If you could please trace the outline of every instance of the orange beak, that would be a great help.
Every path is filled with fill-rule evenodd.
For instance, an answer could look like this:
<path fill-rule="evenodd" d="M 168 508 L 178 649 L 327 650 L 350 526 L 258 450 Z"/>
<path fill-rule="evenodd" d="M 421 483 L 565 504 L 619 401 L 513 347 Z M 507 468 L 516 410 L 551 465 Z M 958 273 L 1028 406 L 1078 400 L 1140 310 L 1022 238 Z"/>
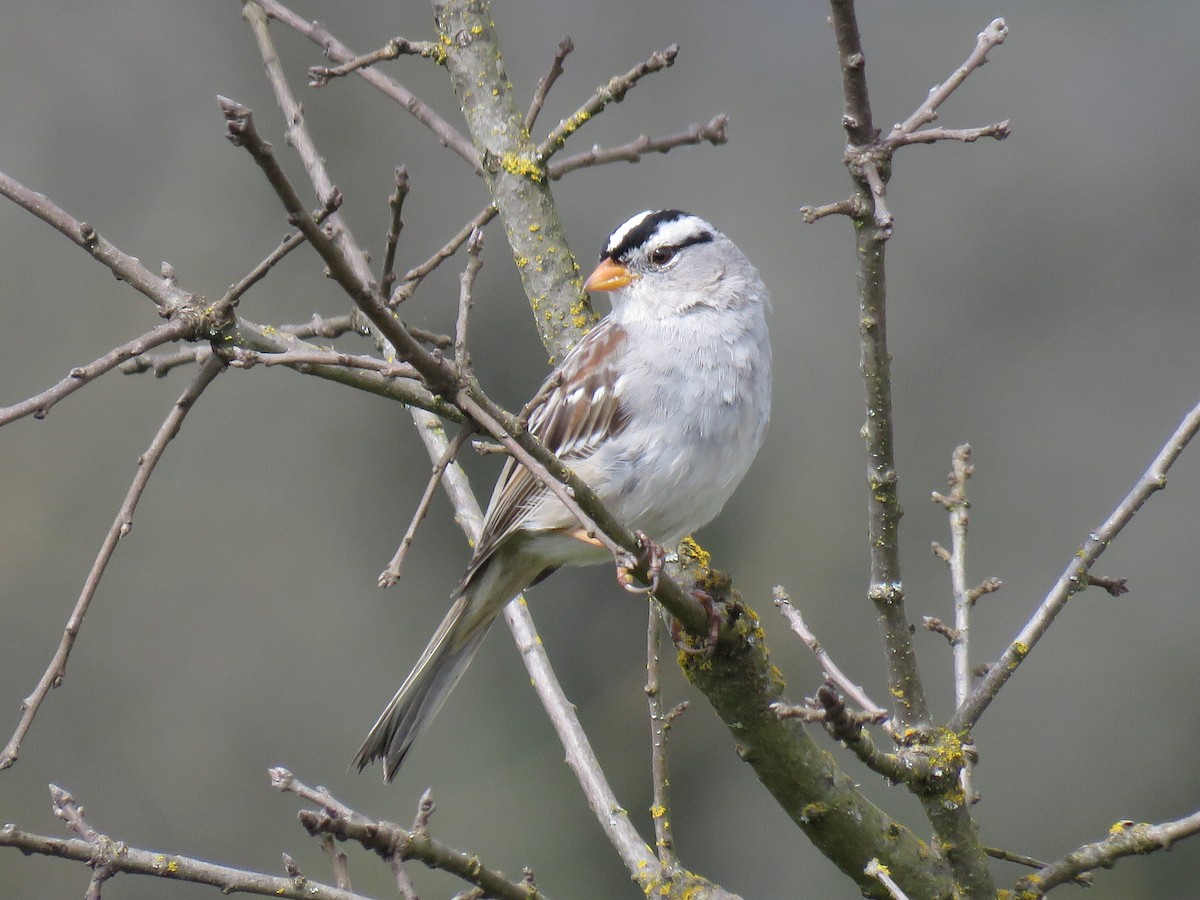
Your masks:
<path fill-rule="evenodd" d="M 583 286 L 586 291 L 611 291 L 625 286 L 636 280 L 639 276 L 631 272 L 623 265 L 607 257 L 599 263 L 589 276 Z"/>

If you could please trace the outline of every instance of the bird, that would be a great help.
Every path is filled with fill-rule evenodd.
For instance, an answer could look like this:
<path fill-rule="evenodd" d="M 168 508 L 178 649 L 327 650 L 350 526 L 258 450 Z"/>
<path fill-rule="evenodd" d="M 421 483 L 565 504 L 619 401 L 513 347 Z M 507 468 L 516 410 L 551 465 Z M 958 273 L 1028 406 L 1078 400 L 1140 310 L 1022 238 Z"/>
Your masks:
<path fill-rule="evenodd" d="M 613 231 L 583 288 L 609 295 L 612 311 L 587 333 L 548 377 L 527 420 L 529 431 L 591 487 L 615 517 L 660 547 L 670 547 L 715 518 L 751 465 L 765 437 L 771 405 L 771 353 L 767 323 L 771 297 L 756 268 L 730 239 L 703 218 L 675 209 L 640 211 Z M 563 565 L 593 565 L 613 558 L 538 478 L 510 456 L 495 485 L 474 551 L 447 613 L 412 670 L 371 729 L 353 761 L 359 771 L 379 759 L 390 782 L 467 667 L 499 613 L 510 600 Z"/>

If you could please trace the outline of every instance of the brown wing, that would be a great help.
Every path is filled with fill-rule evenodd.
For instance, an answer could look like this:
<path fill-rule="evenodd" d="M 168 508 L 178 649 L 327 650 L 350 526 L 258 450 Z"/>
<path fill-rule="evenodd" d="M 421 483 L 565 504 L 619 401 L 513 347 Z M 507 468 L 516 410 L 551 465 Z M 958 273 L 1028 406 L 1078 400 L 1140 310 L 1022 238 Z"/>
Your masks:
<path fill-rule="evenodd" d="M 618 371 L 614 361 L 620 358 L 626 334 L 623 328 L 606 318 L 583 338 L 546 381 L 560 379 L 558 383 L 533 410 L 529 418 L 529 430 L 566 464 L 589 457 L 601 441 L 620 432 L 627 425 L 617 392 Z M 505 464 L 493 493 L 467 577 L 489 557 L 503 540 L 519 529 L 530 511 L 538 506 L 547 492 L 546 487 L 523 466 L 510 458 Z"/>

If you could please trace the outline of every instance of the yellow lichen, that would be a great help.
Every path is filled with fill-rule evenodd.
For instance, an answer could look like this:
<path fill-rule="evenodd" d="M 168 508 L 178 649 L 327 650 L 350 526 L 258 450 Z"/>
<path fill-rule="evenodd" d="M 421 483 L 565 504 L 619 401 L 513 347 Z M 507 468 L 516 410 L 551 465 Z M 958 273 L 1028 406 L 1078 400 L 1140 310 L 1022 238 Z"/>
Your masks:
<path fill-rule="evenodd" d="M 508 174 L 523 176 L 540 183 L 544 180 L 544 173 L 541 167 L 532 159 L 513 152 L 509 152 L 502 155 L 500 159 L 500 165 Z"/>
<path fill-rule="evenodd" d="M 697 564 L 703 568 L 709 568 L 711 561 L 711 554 L 706 551 L 689 535 L 682 540 L 679 547 L 681 555 Z"/>

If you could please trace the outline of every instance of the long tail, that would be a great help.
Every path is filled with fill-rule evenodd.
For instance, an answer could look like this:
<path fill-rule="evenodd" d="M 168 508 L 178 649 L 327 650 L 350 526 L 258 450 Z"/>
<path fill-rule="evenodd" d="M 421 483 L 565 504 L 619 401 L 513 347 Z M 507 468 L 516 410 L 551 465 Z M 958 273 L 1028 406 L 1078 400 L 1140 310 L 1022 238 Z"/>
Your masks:
<path fill-rule="evenodd" d="M 412 670 L 370 731 L 352 763 L 361 771 L 376 759 L 384 760 L 385 780 L 393 779 L 413 744 L 429 725 L 465 671 L 497 616 L 507 602 L 524 587 L 502 561 L 494 559 L 473 573 L 461 588 L 454 602 Z"/>

